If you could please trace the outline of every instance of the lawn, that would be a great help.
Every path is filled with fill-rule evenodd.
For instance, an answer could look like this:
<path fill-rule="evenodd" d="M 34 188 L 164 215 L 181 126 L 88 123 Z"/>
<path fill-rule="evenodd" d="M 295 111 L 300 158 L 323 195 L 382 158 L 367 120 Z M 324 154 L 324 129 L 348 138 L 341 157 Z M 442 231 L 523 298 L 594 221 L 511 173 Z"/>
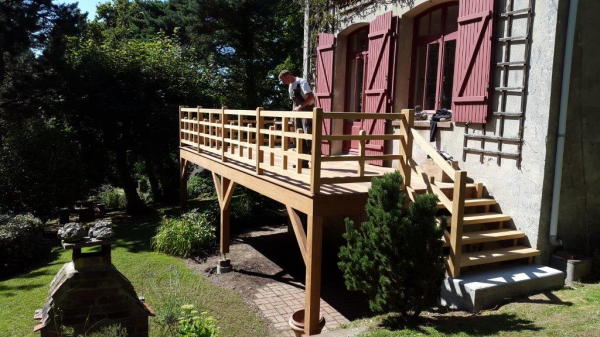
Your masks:
<path fill-rule="evenodd" d="M 185 260 L 153 252 L 150 246 L 150 240 L 160 220 L 159 214 L 132 219 L 126 219 L 114 225 L 118 242 L 113 247 L 113 263 L 134 285 L 139 295 L 144 297 L 157 314 L 161 316 L 182 304 L 194 304 L 199 311 L 206 311 L 217 319 L 222 336 L 267 336 L 267 328 L 252 310 L 248 308 L 239 296 L 234 292 L 220 288 L 202 276 L 193 273 L 186 265 Z M 71 253 L 55 247 L 50 255 L 40 259 L 37 265 L 25 272 L 0 281 L 0 336 L 34 336 L 32 329 L 34 325 L 33 314 L 35 309 L 41 308 L 46 298 L 50 282 L 62 265 L 71 260 Z M 162 336 L 158 322 L 159 318 L 150 318 L 151 336 Z M 178 210 L 165 210 L 173 214 Z"/>
<path fill-rule="evenodd" d="M 536 295 L 502 306 L 497 310 L 485 311 L 477 315 L 467 315 L 461 312 L 431 311 L 425 312 L 419 320 L 413 323 L 409 323 L 405 320 L 393 315 L 383 315 L 353 323 L 352 325 L 369 325 L 370 331 L 363 333 L 360 337 L 433 336 L 573 336 L 600 336 L 600 284 L 578 284 L 571 288 Z"/>

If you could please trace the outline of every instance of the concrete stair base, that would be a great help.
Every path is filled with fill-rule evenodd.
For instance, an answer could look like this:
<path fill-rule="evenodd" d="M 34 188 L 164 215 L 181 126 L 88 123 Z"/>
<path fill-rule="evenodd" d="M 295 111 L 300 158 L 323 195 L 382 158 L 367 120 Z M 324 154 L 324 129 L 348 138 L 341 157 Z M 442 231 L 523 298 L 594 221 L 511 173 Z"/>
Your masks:
<path fill-rule="evenodd" d="M 493 307 L 506 299 L 521 297 L 550 290 L 561 289 L 564 285 L 564 279 L 563 272 L 549 267 L 537 264 L 514 266 L 464 275 L 459 278 L 446 277 L 441 287 L 441 305 L 461 310 L 476 312 Z"/>

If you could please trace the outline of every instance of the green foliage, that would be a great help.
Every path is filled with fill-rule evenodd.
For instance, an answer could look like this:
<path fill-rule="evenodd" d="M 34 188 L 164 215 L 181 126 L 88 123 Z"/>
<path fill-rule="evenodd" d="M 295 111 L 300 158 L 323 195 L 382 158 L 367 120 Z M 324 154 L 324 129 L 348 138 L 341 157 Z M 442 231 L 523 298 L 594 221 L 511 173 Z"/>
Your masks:
<path fill-rule="evenodd" d="M 266 223 L 272 223 L 282 218 L 280 214 L 276 211 L 285 207 L 272 199 L 266 197 L 259 193 L 253 191 L 242 186 L 237 186 L 237 198 L 232 203 L 231 209 L 233 221 L 241 225 L 263 225 Z"/>
<path fill-rule="evenodd" d="M 188 182 L 187 187 L 188 198 L 194 199 L 199 197 L 202 198 L 212 198 L 216 196 L 215 191 L 212 174 L 209 170 L 205 169 L 189 178 Z"/>
<path fill-rule="evenodd" d="M 84 160 L 80 146 L 72 138 L 72 134 L 64 129 L 60 124 L 51 121 L 47 122 L 40 120 L 24 123 L 18 132 L 5 139 L 5 148 L 0 147 L 0 204 L 5 211 L 20 212 L 31 212 L 38 216 L 47 217 L 54 215 L 57 208 L 67 206 L 84 195 L 92 183 L 89 178 L 85 176 L 87 165 Z"/>
<path fill-rule="evenodd" d="M 126 329 L 119 324 L 112 324 L 114 325 L 106 326 L 101 328 L 97 331 L 92 333 L 86 334 L 85 333 L 85 337 L 128 337 L 128 333 Z"/>
<path fill-rule="evenodd" d="M 216 325 L 216 320 L 205 312 L 200 313 L 194 309 L 194 306 L 189 304 L 181 306 L 181 313 L 179 330 L 177 336 L 186 337 L 219 337 L 218 329 Z"/>
<path fill-rule="evenodd" d="M 405 194 L 401 192 L 402 178 L 398 171 L 373 179 L 366 207 L 368 221 L 364 222 L 357 228 L 351 220 L 346 219 L 346 232 L 343 237 L 347 240 L 347 245 L 341 248 L 339 254 L 340 261 L 338 265 L 344 274 L 345 283 L 348 289 L 362 291 L 370 297 L 370 307 L 374 312 L 398 311 L 405 316 L 412 314 L 418 316 L 428 300 L 437 293 L 444 276 L 444 267 L 441 238 L 444 231 L 445 223 L 438 227 L 435 222 L 437 195 L 420 195 L 415 202 L 410 204 L 407 210 L 403 208 Z"/>
<path fill-rule="evenodd" d="M 106 209 L 120 209 L 125 208 L 126 204 L 126 199 L 123 190 L 109 185 L 105 185 L 101 187 L 101 190 L 98 196 L 103 203 L 106 204 Z"/>
<path fill-rule="evenodd" d="M 21 270 L 32 262 L 47 254 L 50 250 L 49 244 L 43 237 L 43 225 L 41 221 L 30 214 L 12 216 L 10 215 L 0 215 L 0 275 L 8 275 Z"/>
<path fill-rule="evenodd" d="M 199 256 L 209 253 L 214 247 L 216 240 L 215 232 L 216 228 L 207 214 L 201 213 L 196 209 L 182 215 L 181 218 L 174 218 L 164 217 L 160 225 L 157 229 L 157 234 L 152 240 L 152 246 L 157 251 L 172 255 L 180 256 L 185 258 Z"/>
<path fill-rule="evenodd" d="M 168 277 L 164 280 L 160 280 L 155 277 L 154 271 L 148 270 L 144 272 L 144 286 L 142 290 L 144 294 L 151 294 L 156 299 L 153 303 L 153 308 L 156 314 L 155 321 L 157 325 L 158 335 L 165 336 L 175 336 L 178 329 L 181 306 L 190 301 L 189 294 L 185 291 L 187 290 L 183 284 L 179 269 L 170 264 L 168 271 Z"/>

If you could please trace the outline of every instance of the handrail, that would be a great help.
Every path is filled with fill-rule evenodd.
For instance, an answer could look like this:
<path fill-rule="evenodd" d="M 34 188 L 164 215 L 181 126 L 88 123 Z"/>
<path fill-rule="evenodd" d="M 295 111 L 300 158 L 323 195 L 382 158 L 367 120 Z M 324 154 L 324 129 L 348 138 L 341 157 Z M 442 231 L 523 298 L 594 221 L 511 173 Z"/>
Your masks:
<path fill-rule="evenodd" d="M 191 146 L 200 153 L 215 155 L 223 162 L 235 161 L 254 166 L 255 174 L 260 175 L 269 172 L 308 182 L 312 193 L 318 194 L 322 185 L 329 184 L 340 184 L 370 181 L 375 175 L 366 171 L 365 166 L 369 161 L 380 160 L 399 160 L 403 168 L 409 168 L 408 161 L 411 153 L 412 139 L 407 136 L 412 125 L 412 115 L 409 110 L 404 110 L 400 113 L 374 113 L 324 112 L 319 107 L 311 111 L 268 111 L 261 108 L 254 110 L 240 110 L 227 108 L 215 109 L 180 107 L 180 146 Z M 301 129 L 289 130 L 289 121 L 297 118 L 312 119 L 315 126 L 321 125 L 323 119 L 401 120 L 405 131 L 400 135 L 369 135 L 363 130 L 357 135 L 323 134 L 322 127 L 314 127 L 311 133 L 304 133 Z M 321 141 L 350 141 L 357 142 L 359 147 L 359 155 L 321 155 Z M 342 162 L 357 162 L 356 175 L 345 173 L 340 176 L 331 176 L 321 177 L 321 163 Z M 369 142 L 399 140 L 401 144 L 400 154 L 385 154 L 369 152 Z M 302 140 L 313 142 L 312 154 L 302 154 Z M 311 161 L 311 171 L 302 170 L 303 161 Z M 410 170 L 403 169 L 404 175 L 410 180 Z M 289 170 L 289 161 L 296 166 L 296 170 Z M 290 147 L 292 141 L 296 143 L 296 151 Z"/>
<path fill-rule="evenodd" d="M 420 135 L 416 129 L 411 129 L 412 136 L 417 143 L 432 159 L 451 179 L 454 179 L 454 174 L 455 176 L 456 171 L 426 140 Z"/>
<path fill-rule="evenodd" d="M 444 159 L 416 130 L 411 128 L 410 133 L 411 137 L 419 146 L 443 171 L 453 182 L 453 196 L 452 201 L 436 184 L 434 177 L 431 177 L 422 170 L 411 157 L 408 164 L 422 179 L 425 184 L 428 193 L 436 194 L 441 204 L 452 213 L 449 238 L 447 242 L 450 248 L 449 258 L 447 259 L 449 276 L 456 277 L 460 276 L 462 245 L 462 239 L 464 215 L 464 208 L 466 196 L 466 171 L 457 170 Z M 414 199 L 414 190 L 408 185 L 409 196 Z"/>

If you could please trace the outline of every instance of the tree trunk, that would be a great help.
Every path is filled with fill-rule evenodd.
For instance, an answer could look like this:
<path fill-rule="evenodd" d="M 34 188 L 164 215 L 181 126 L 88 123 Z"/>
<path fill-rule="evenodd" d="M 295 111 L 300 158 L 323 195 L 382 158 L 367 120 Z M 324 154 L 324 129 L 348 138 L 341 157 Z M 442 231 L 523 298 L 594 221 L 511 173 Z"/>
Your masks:
<path fill-rule="evenodd" d="M 150 160 L 146 155 L 144 159 L 146 168 L 146 173 L 148 176 L 149 181 L 151 190 L 153 195 L 154 202 L 155 202 L 159 203 L 163 201 L 162 192 L 159 187 L 159 183 L 155 173 L 154 167 L 151 160 Z"/>
<path fill-rule="evenodd" d="M 116 167 L 127 201 L 127 213 L 132 214 L 140 214 L 145 213 L 149 210 L 144 204 L 137 192 L 136 185 L 131 175 L 127 159 L 125 148 L 117 145 L 116 153 Z"/>

